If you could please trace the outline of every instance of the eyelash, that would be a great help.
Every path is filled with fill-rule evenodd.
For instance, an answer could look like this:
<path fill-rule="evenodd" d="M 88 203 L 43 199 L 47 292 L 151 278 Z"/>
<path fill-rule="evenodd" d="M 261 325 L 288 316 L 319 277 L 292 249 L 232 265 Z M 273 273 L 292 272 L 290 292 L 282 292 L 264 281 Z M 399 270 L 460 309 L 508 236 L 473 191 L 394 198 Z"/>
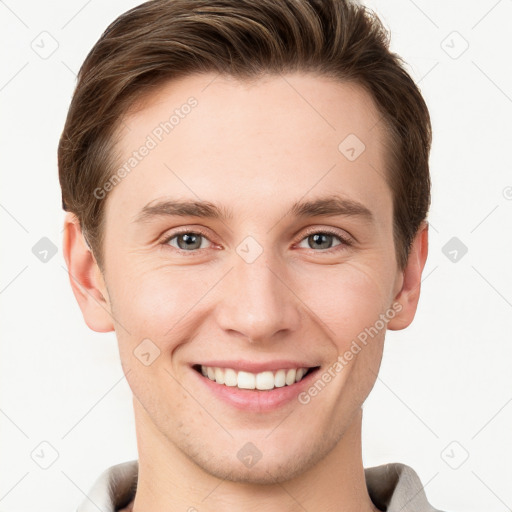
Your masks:
<path fill-rule="evenodd" d="M 341 243 L 328 249 L 320 250 L 308 249 L 311 251 L 318 253 L 331 253 L 351 246 L 353 242 L 347 237 L 341 235 L 336 231 L 328 229 L 317 229 L 308 230 L 296 243 L 299 243 L 313 234 L 324 234 L 331 235 L 338 239 Z M 169 245 L 169 242 L 173 239 L 182 234 L 187 234 L 200 235 L 209 240 L 208 235 L 203 231 L 199 229 L 194 230 L 186 229 L 173 233 L 162 240 L 161 244 L 169 247 L 178 252 L 187 254 L 187 256 L 192 256 L 197 254 L 197 252 L 205 249 L 199 249 L 188 251 L 177 248 Z"/>

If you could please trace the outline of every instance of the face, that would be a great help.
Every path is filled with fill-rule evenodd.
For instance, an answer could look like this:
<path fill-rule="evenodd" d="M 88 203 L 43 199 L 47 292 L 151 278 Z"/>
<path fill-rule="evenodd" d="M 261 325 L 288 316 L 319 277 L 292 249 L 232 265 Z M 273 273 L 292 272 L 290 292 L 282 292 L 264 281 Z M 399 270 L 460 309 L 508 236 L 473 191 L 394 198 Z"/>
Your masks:
<path fill-rule="evenodd" d="M 392 194 L 386 182 L 384 136 L 377 111 L 369 95 L 357 86 L 305 74 L 290 74 L 283 77 L 266 77 L 250 83 L 213 75 L 196 75 L 166 84 L 125 118 L 118 145 L 120 167 L 129 164 L 105 200 L 104 293 L 118 339 L 121 362 L 135 399 L 137 419 L 159 444 L 177 449 L 204 470 L 221 478 L 250 482 L 283 481 L 313 466 L 335 447 L 354 420 L 375 381 L 381 359 L 385 330 L 398 322 L 403 274 L 397 267 L 392 228 Z M 296 368 L 309 370 L 301 380 Z M 261 456 L 261 460 L 252 466 L 248 459 Z"/>

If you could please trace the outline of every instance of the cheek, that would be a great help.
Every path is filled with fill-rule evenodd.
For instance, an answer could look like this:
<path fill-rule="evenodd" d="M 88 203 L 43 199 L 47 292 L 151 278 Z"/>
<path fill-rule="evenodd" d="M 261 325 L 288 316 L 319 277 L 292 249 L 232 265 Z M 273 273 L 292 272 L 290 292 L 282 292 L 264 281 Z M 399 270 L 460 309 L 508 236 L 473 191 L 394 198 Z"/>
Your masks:
<path fill-rule="evenodd" d="M 167 267 L 147 269 L 142 265 L 130 267 L 126 265 L 123 272 L 119 271 L 111 275 L 110 286 L 112 293 L 112 311 L 118 326 L 116 330 L 120 339 L 129 344 L 131 349 L 145 338 L 151 339 L 164 351 L 172 350 L 172 341 L 180 339 L 180 335 L 192 319 L 196 317 L 201 308 L 195 308 L 215 282 L 216 275 L 194 268 L 171 268 Z"/>
<path fill-rule="evenodd" d="M 112 304 L 112 310 L 121 347 L 129 355 L 145 339 L 150 339 L 164 352 L 171 353 L 179 343 L 192 336 L 195 328 L 205 321 L 215 308 L 216 304 L 211 302 L 213 295 L 208 295 L 225 273 L 225 269 L 206 265 L 183 266 L 151 265 L 143 258 L 138 259 L 128 253 L 129 259 L 118 258 L 118 266 L 111 265 L 109 282 Z M 289 307 L 295 307 L 309 317 L 309 327 L 315 324 L 325 331 L 326 338 L 339 354 L 365 329 L 372 326 L 386 308 L 389 295 L 389 280 L 381 260 L 375 257 L 370 261 L 357 261 L 355 258 L 336 265 L 314 264 L 302 264 L 300 269 L 291 266 L 281 272 L 293 294 L 283 294 L 283 300 L 290 301 Z M 230 293 L 225 281 L 222 293 Z M 217 301 L 223 298 L 216 295 Z"/>
<path fill-rule="evenodd" d="M 309 286 L 303 286 L 306 305 L 319 316 L 325 325 L 329 327 L 329 337 L 335 341 L 340 351 L 367 328 L 373 326 L 381 314 L 386 310 L 389 296 L 389 285 L 386 280 L 384 272 L 372 264 L 366 265 L 354 263 L 347 263 L 330 269 L 328 273 L 323 269 L 318 271 L 316 277 L 313 273 L 308 280 Z M 316 286 L 311 286 L 312 279 Z"/>

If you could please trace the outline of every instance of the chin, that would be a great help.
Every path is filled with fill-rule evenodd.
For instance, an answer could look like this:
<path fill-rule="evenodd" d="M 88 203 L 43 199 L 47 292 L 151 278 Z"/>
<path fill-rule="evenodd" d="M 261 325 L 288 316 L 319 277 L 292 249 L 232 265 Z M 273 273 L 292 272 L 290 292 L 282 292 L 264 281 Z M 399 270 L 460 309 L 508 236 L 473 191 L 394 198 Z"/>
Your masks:
<path fill-rule="evenodd" d="M 299 476 L 310 469 L 326 456 L 336 443 L 336 439 L 323 438 L 317 440 L 316 444 L 305 443 L 301 444 L 299 449 L 290 447 L 288 453 L 283 453 L 283 446 L 270 446 L 262 449 L 261 458 L 250 467 L 246 467 L 236 455 L 234 459 L 228 454 L 221 456 L 215 451 L 215 447 L 205 447 L 200 451 L 189 455 L 197 466 L 210 475 L 220 479 L 243 484 L 264 485 L 282 483 Z M 237 448 L 236 454 L 240 453 Z"/>
<path fill-rule="evenodd" d="M 251 468 L 246 468 L 240 467 L 240 464 L 237 460 L 237 467 L 233 468 L 233 464 L 220 463 L 215 465 L 211 459 L 206 464 L 202 465 L 202 469 L 211 475 L 219 479 L 242 484 L 265 485 L 280 483 L 288 481 L 299 475 L 308 469 L 296 459 L 288 464 L 280 462 L 273 463 L 272 461 L 265 463 L 261 460 Z"/>

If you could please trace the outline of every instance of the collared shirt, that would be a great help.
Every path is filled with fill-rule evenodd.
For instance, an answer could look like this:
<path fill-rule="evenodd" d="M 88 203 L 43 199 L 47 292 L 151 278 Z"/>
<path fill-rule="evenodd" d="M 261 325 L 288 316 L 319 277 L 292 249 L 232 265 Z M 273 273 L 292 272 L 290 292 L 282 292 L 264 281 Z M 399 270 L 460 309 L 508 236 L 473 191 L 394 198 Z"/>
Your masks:
<path fill-rule="evenodd" d="M 389 512 L 442 512 L 428 503 L 421 481 L 415 471 L 409 466 L 399 463 L 392 463 L 364 469 L 368 492 L 372 501 L 377 508 Z M 96 512 L 100 509 L 104 512 L 117 512 L 128 506 L 134 499 L 137 485 L 138 473 L 138 459 L 108 467 L 97 479 L 76 512 Z"/>

